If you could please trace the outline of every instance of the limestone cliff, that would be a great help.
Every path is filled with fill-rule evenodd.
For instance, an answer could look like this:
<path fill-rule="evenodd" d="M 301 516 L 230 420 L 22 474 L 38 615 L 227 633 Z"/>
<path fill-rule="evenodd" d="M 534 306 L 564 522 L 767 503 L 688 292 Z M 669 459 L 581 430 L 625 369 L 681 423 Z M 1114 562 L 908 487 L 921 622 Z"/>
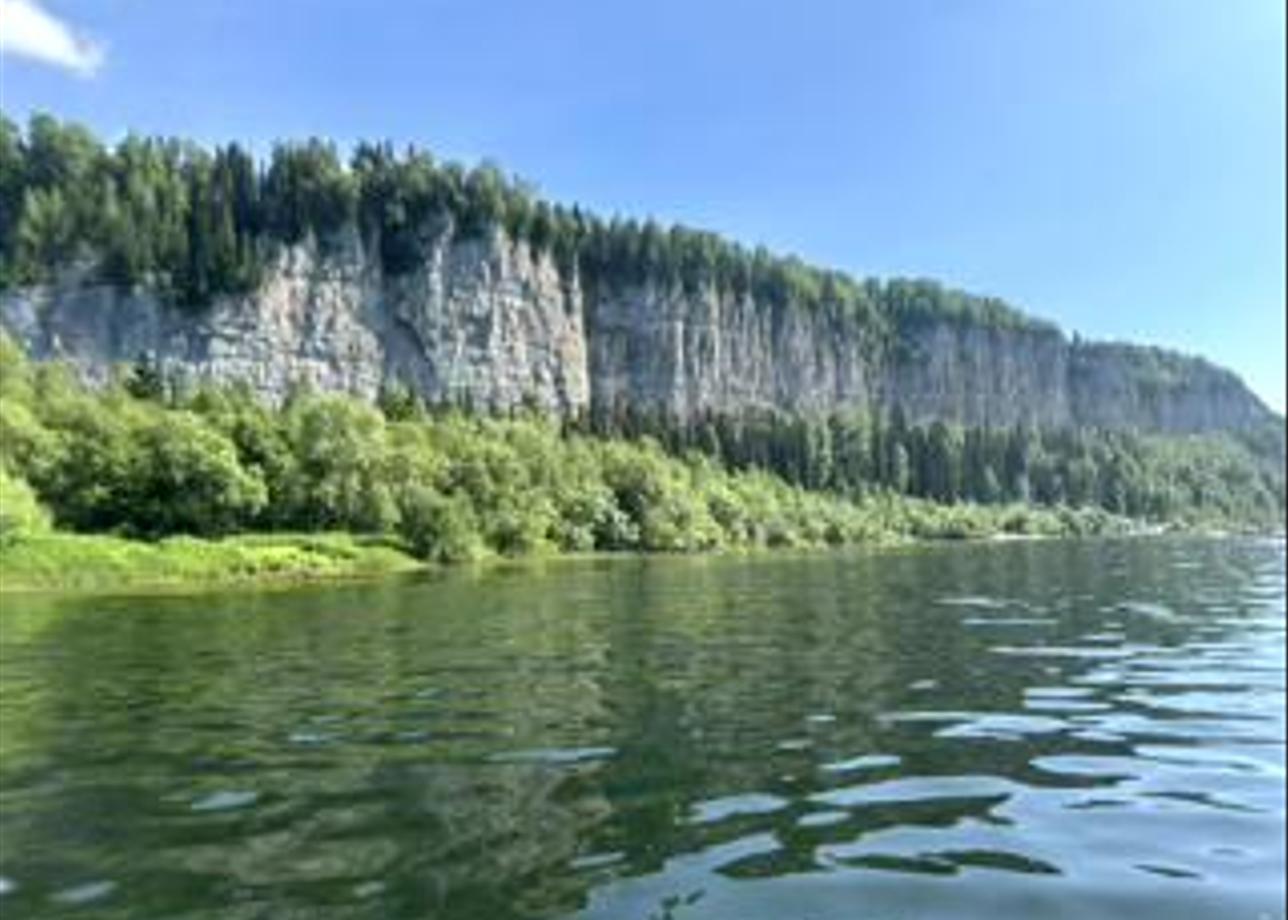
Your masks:
<path fill-rule="evenodd" d="M 102 379 L 114 365 L 147 356 L 174 378 L 246 381 L 272 399 L 281 397 L 294 380 L 373 398 L 383 381 L 400 380 L 432 401 L 467 398 L 476 406 L 506 407 L 528 400 L 562 413 L 622 403 L 663 408 L 679 416 L 767 406 L 795 412 L 901 407 L 912 421 L 941 419 L 972 424 L 1089 425 L 1180 432 L 1247 427 L 1271 416 L 1235 375 L 1197 359 L 1139 347 L 1071 342 L 1052 327 L 989 325 L 949 316 L 875 326 L 837 308 L 792 309 L 706 288 L 691 290 L 656 283 L 588 284 L 498 231 L 478 239 L 460 239 L 445 231 L 426 242 L 421 262 L 413 272 L 387 277 L 354 233 L 326 243 L 277 248 L 257 289 L 248 295 L 218 298 L 202 310 L 176 308 L 148 289 L 124 290 L 84 281 L 68 273 L 56 284 L 12 290 L 0 296 L 0 324 L 38 359 L 66 358 L 90 378 Z"/>

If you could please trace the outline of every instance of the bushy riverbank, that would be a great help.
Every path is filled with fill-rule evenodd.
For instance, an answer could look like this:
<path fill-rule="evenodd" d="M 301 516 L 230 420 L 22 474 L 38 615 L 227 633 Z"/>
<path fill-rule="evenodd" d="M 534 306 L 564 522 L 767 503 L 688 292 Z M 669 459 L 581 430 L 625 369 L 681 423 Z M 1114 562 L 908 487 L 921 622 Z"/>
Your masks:
<path fill-rule="evenodd" d="M 355 399 L 300 390 L 281 407 L 268 406 L 245 387 L 200 388 L 184 393 L 163 393 L 138 369 L 101 389 L 85 388 L 65 366 L 32 363 L 0 335 L 0 584 L 5 590 L 116 587 L 345 576 L 407 570 L 418 565 L 534 555 L 650 552 L 681 553 L 840 546 L 925 539 L 968 539 L 997 535 L 1080 535 L 1127 532 L 1140 526 L 1101 508 L 1011 503 L 933 502 L 874 484 L 808 489 L 759 468 L 732 469 L 707 453 L 667 450 L 658 439 L 593 436 L 533 412 L 496 417 L 452 409 L 431 411 L 409 399 L 373 406 Z M 1170 523 L 1191 527 L 1222 504 L 1179 513 Z M 1237 526 L 1226 515 L 1209 523 Z"/>
<path fill-rule="evenodd" d="M 131 589 L 190 588 L 241 583 L 269 583 L 382 576 L 425 569 L 426 563 L 415 556 L 411 546 L 396 538 L 342 534 L 247 534 L 211 539 L 181 536 L 149 541 L 104 534 L 82 534 L 31 529 L 12 532 L 0 540 L 0 593 L 43 591 L 111 591 Z M 1069 536 L 1130 532 L 1130 522 L 1093 511 L 1049 511 L 1016 506 L 992 509 L 975 506 L 944 507 L 922 502 L 886 499 L 855 506 L 854 515 L 866 521 L 862 536 L 850 530 L 848 543 L 888 544 L 921 540 L 972 539 L 1000 536 Z M 840 545 L 836 532 L 814 530 L 775 545 L 804 548 Z M 746 544 L 741 549 L 771 548 L 769 543 Z M 499 555 L 490 552 L 472 557 L 477 561 Z"/>

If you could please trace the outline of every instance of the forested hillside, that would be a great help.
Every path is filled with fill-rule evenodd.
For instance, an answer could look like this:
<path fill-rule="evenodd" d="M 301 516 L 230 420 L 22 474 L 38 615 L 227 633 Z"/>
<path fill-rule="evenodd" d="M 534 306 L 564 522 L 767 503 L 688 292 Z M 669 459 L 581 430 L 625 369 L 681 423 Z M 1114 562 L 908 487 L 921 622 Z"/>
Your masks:
<path fill-rule="evenodd" d="M 109 149 L 80 127 L 37 115 L 24 130 L 0 118 L 0 531 L 10 538 L 49 527 L 141 537 L 340 531 L 388 537 L 432 560 L 556 550 L 702 550 L 737 546 L 839 544 L 907 536 L 968 536 L 999 532 L 1080 533 L 1124 529 L 1129 519 L 1182 526 L 1283 528 L 1285 427 L 1227 370 L 1155 348 L 1079 342 L 995 299 L 962 294 L 928 281 L 863 281 L 684 228 L 593 215 L 546 202 L 493 167 L 438 163 L 427 152 L 359 144 L 346 164 L 326 142 L 278 145 L 264 163 L 234 144 L 209 151 L 181 141 L 129 137 Z"/>
<path fill-rule="evenodd" d="M 938 424 L 925 431 L 894 420 L 833 419 L 823 426 L 768 418 L 744 427 L 665 428 L 633 417 L 597 433 L 527 411 L 494 418 L 450 407 L 430 410 L 409 393 L 390 390 L 377 405 L 302 389 L 276 409 L 243 387 L 205 387 L 187 394 L 170 394 L 142 367 L 104 388 L 89 391 L 59 364 L 31 365 L 13 344 L 0 338 L 0 456 L 5 506 L 0 528 L 8 536 L 42 530 L 52 521 L 65 528 L 151 538 L 180 534 L 215 536 L 246 531 L 347 532 L 398 537 L 422 557 L 449 560 L 543 551 L 638 550 L 691 551 L 744 546 L 836 545 L 902 536 L 961 537 L 998 533 L 1090 533 L 1124 529 L 1129 515 L 1158 523 L 1269 528 L 1283 521 L 1284 484 L 1247 444 L 1228 438 L 1075 437 L 1061 434 L 958 432 Z"/>

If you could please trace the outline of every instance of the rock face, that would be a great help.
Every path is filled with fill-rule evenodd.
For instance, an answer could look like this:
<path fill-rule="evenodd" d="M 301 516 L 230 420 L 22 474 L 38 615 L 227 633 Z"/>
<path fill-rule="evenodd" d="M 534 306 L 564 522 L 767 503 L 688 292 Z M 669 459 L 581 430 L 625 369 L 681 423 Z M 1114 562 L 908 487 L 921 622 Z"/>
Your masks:
<path fill-rule="evenodd" d="M 1076 425 L 1182 432 L 1242 428 L 1272 417 L 1235 375 L 1198 359 L 1132 346 L 1070 342 L 1054 328 L 994 327 L 948 317 L 906 325 L 891 337 L 840 311 L 780 308 L 708 289 L 691 292 L 649 284 L 585 287 L 550 260 L 498 232 L 484 239 L 458 240 L 445 233 L 426 244 L 423 261 L 414 272 L 387 278 L 356 236 L 277 251 L 258 290 L 246 296 L 221 298 L 202 310 L 181 310 L 151 292 L 83 283 L 70 275 L 53 285 L 20 289 L 0 296 L 0 324 L 37 359 L 67 359 L 88 378 L 102 381 L 116 364 L 148 358 L 171 376 L 194 380 L 245 381 L 271 399 L 281 399 L 296 380 L 373 399 L 384 381 L 401 381 L 431 401 L 466 399 L 474 405 L 504 408 L 527 401 L 566 415 L 599 404 L 659 407 L 683 418 L 702 411 L 733 412 L 756 407 L 806 413 L 900 407 L 913 422 L 940 419 L 975 425 Z"/>
<path fill-rule="evenodd" d="M 565 284 L 548 258 L 532 258 L 524 243 L 513 246 L 498 238 L 430 247 L 419 270 L 391 279 L 383 277 L 355 239 L 337 241 L 323 256 L 314 245 L 279 250 L 259 289 L 247 296 L 220 298 L 203 310 L 180 310 L 148 290 L 128 291 L 66 279 L 63 283 L 12 292 L 0 299 L 0 323 L 37 359 L 67 359 L 91 380 L 103 381 L 115 365 L 148 357 L 167 374 L 192 380 L 245 381 L 270 399 L 280 400 L 294 383 L 307 381 L 322 389 L 374 398 L 385 380 L 398 380 L 432 399 L 468 397 L 480 406 L 509 406 L 527 397 L 561 413 L 589 403 L 590 396 L 580 291 Z"/>

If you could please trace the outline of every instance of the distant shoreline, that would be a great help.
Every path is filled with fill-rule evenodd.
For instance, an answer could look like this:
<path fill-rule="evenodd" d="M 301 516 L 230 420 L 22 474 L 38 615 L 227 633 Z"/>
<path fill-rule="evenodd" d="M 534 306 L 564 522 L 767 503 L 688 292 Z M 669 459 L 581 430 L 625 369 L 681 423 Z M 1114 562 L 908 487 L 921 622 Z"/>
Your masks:
<path fill-rule="evenodd" d="M 459 564 L 420 561 L 394 541 L 343 534 L 248 534 L 215 539 L 181 537 L 152 542 L 107 535 L 90 535 L 58 532 L 20 536 L 0 543 L 0 596 L 115 595 L 132 592 L 185 594 L 234 588 L 285 589 L 305 585 L 383 580 L 393 576 L 536 562 L 670 558 L 765 556 L 793 553 L 817 554 L 836 549 L 914 548 L 946 544 L 981 544 L 1039 540 L 1150 537 L 1180 534 L 1218 538 L 1259 535 L 1283 539 L 1284 534 L 1142 525 L 1129 531 L 1102 534 L 994 533 L 969 536 L 921 537 L 893 534 L 865 543 L 833 547 L 814 546 L 731 548 L 702 553 L 628 552 L 604 551 L 492 557 Z"/>

